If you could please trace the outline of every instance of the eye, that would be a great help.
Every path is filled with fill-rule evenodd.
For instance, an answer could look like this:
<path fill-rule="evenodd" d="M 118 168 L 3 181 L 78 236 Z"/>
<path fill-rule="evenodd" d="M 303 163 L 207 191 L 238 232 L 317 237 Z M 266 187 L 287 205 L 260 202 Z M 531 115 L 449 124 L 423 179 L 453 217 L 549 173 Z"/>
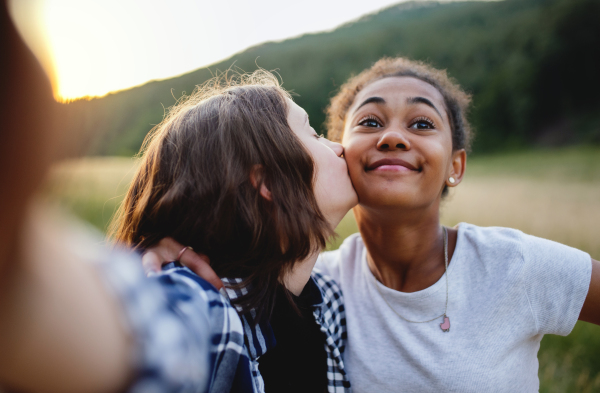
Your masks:
<path fill-rule="evenodd" d="M 413 120 L 410 126 L 410 128 L 414 129 L 423 130 L 435 129 L 435 125 L 433 121 L 430 119 L 426 117 L 420 117 Z"/>
<path fill-rule="evenodd" d="M 382 123 L 376 116 L 372 115 L 368 115 L 368 116 L 363 117 L 357 124 L 361 126 L 368 127 L 372 127 L 376 128 L 378 127 L 382 127 Z"/>

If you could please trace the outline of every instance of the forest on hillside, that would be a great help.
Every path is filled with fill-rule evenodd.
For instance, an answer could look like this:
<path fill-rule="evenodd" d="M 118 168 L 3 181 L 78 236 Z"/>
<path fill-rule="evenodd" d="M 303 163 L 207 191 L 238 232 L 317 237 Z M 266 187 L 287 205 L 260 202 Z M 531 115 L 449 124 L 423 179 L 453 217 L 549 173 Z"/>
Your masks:
<path fill-rule="evenodd" d="M 330 98 L 349 76 L 356 74 L 383 56 L 402 56 L 427 62 L 436 67 L 445 69 L 474 97 L 470 118 L 476 132 L 474 152 L 479 153 L 520 149 L 535 146 L 560 146 L 568 144 L 600 144 L 600 4 L 599 0 L 505 0 L 496 2 L 455 2 L 442 4 L 432 1 L 418 1 L 403 3 L 366 16 L 326 33 L 310 34 L 280 42 L 267 43 L 251 48 L 217 64 L 172 79 L 157 81 L 99 98 L 79 100 L 66 104 L 71 126 L 90 143 L 89 155 L 132 155 L 137 153 L 145 136 L 163 117 L 166 109 L 184 94 L 188 94 L 217 71 L 223 71 L 233 66 L 248 72 L 260 67 L 279 72 L 286 89 L 293 91 L 298 104 L 308 111 L 314 128 L 324 133 L 324 111 Z M 203 37 L 198 38 L 198 47 L 188 50 L 202 50 Z M 155 56 L 162 56 L 158 47 Z"/>

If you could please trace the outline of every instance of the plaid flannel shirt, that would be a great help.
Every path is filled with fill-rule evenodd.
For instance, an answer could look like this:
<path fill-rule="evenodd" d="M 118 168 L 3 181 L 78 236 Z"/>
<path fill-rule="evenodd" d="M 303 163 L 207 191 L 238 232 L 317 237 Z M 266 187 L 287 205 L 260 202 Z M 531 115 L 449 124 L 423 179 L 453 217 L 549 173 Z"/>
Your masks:
<path fill-rule="evenodd" d="M 350 383 L 345 370 L 342 357 L 345 347 L 345 341 L 347 337 L 345 313 L 342 292 L 338 285 L 330 278 L 314 271 L 308 284 L 316 287 L 314 293 L 320 294 L 320 299 L 313 304 L 313 314 L 321 331 L 325 334 L 326 340 L 325 348 L 327 356 L 327 366 L 328 392 L 335 393 L 350 392 Z M 250 358 L 252 376 L 256 393 L 264 393 L 264 383 L 260 373 L 258 358 L 275 345 L 276 341 L 272 330 L 269 324 L 254 324 L 255 313 L 253 311 L 241 317 L 244 326 L 245 342 Z M 230 286 L 242 283 L 241 279 L 228 279 L 223 279 L 227 296 L 233 300 L 245 293 L 244 289 L 234 289 Z"/>
<path fill-rule="evenodd" d="M 257 392 L 256 380 L 252 377 L 250 356 L 246 344 L 245 327 L 237 312 L 231 305 L 228 299 L 216 290 L 213 286 L 179 263 L 170 263 L 163 266 L 163 271 L 158 277 L 163 285 L 173 285 L 175 292 L 185 291 L 194 293 L 198 296 L 179 298 L 181 311 L 186 314 L 197 313 L 199 300 L 208 304 L 209 331 L 211 339 L 210 352 L 210 370 L 208 392 L 213 393 L 252 393 Z"/>
<path fill-rule="evenodd" d="M 241 318 L 225 296 L 236 298 L 241 292 L 230 288 L 219 293 L 215 288 L 188 269 L 172 263 L 164 266 L 162 272 L 149 278 L 144 276 L 138 256 L 123 252 L 113 252 L 102 258 L 104 263 L 98 264 L 105 280 L 122 305 L 127 325 L 135 341 L 134 365 L 137 371 L 136 377 L 127 391 L 131 393 L 186 392 L 219 392 L 264 393 L 264 384 L 258 368 L 258 358 L 276 343 L 269 323 L 254 326 L 252 313 Z M 345 313 L 341 291 L 335 282 L 326 276 L 314 272 L 308 285 L 315 285 L 323 300 L 314 305 L 313 315 L 326 337 L 326 348 L 328 368 L 328 392 L 350 392 L 350 385 L 344 367 L 342 356 L 346 335 Z M 223 279 L 227 285 L 240 281 Z"/>
<path fill-rule="evenodd" d="M 212 329 L 210 318 L 220 306 L 209 301 L 220 296 L 213 287 L 211 291 L 199 285 L 190 285 L 184 276 L 174 275 L 146 278 L 138 255 L 122 251 L 109 251 L 97 246 L 93 261 L 110 292 L 121 304 L 124 325 L 131 334 L 133 341 L 132 366 L 135 370 L 135 376 L 126 391 L 130 393 L 205 392 L 211 375 L 210 342 Z M 88 258 L 95 245 L 91 244 L 88 248 L 83 248 L 82 255 Z M 244 345 L 240 333 L 239 344 Z"/>
<path fill-rule="evenodd" d="M 163 271 L 148 278 L 144 274 L 139 256 L 126 252 L 110 252 L 97 265 L 110 291 L 121 302 L 125 324 L 134 340 L 133 366 L 136 372 L 127 392 L 132 393 L 197 393 L 212 392 L 252 393 L 256 391 L 250 368 L 251 364 L 244 341 L 244 332 L 241 320 L 229 301 L 210 284 L 185 267 L 171 263 L 164 266 Z"/>

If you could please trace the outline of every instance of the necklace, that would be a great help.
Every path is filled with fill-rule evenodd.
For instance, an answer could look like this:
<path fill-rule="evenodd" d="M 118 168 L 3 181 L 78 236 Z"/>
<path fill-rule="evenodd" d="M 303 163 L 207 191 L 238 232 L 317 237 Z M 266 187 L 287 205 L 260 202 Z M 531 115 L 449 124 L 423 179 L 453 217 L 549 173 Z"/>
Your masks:
<path fill-rule="evenodd" d="M 401 315 L 388 303 L 380 289 L 378 284 L 379 283 L 375 282 L 375 286 L 380 294 L 384 301 L 393 312 L 399 317 L 403 320 L 410 323 L 426 323 L 431 322 L 439 318 L 443 317 L 443 322 L 439 325 L 443 332 L 449 332 L 450 328 L 450 324 L 449 317 L 445 314 L 447 313 L 448 299 L 448 275 L 447 271 L 448 265 L 448 238 L 447 231 L 446 227 L 442 227 L 443 229 L 444 253 L 445 270 L 446 282 L 446 297 L 444 313 L 429 320 L 423 321 L 416 321 L 410 320 L 406 318 Z"/>

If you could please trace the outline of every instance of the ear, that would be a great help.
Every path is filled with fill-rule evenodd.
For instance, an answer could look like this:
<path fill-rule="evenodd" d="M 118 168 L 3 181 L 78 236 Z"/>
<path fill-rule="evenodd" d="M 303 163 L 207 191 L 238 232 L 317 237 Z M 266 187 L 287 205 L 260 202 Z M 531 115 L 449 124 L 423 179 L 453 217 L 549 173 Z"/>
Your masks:
<path fill-rule="evenodd" d="M 465 174 L 466 166 L 467 155 L 465 149 L 460 149 L 452 153 L 452 159 L 450 173 L 447 175 L 445 183 L 448 187 L 454 187 L 458 185 L 462 180 Z M 454 178 L 454 182 L 450 182 L 450 178 Z"/>
<path fill-rule="evenodd" d="M 265 183 L 263 166 L 259 164 L 255 164 L 250 173 L 250 180 L 253 186 L 258 189 L 260 184 L 260 193 L 262 197 L 269 201 L 272 201 L 272 198 L 270 190 L 267 187 Z"/>

